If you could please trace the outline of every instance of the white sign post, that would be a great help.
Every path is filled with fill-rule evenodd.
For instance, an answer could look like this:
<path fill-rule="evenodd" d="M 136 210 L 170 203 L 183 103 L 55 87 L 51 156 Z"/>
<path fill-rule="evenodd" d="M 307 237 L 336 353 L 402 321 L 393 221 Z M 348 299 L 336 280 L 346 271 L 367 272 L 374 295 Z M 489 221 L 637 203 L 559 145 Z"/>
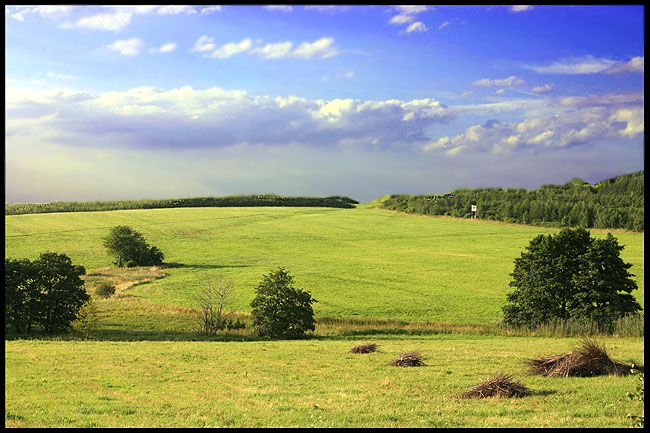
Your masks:
<path fill-rule="evenodd" d="M 471 205 L 471 210 L 473 213 L 473 218 L 476 219 L 477 206 L 475 205 Z"/>

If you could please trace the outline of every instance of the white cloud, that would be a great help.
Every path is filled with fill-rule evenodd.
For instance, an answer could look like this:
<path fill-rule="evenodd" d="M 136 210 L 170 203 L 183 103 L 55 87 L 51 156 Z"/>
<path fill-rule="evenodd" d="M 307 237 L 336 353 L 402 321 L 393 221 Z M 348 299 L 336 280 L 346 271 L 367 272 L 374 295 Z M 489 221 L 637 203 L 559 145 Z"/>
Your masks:
<path fill-rule="evenodd" d="M 398 14 L 391 18 L 391 19 L 388 24 L 404 24 L 412 21 L 415 19 L 412 15 Z"/>
<path fill-rule="evenodd" d="M 136 37 L 125 40 L 118 40 L 113 43 L 105 46 L 106 50 L 119 52 L 121 55 L 128 56 L 135 56 L 139 54 L 140 50 L 144 47 L 144 42 L 140 39 Z"/>
<path fill-rule="evenodd" d="M 497 95 L 501 95 L 505 94 L 505 89 L 501 88 L 503 89 L 499 89 L 495 91 L 496 96 Z"/>
<path fill-rule="evenodd" d="M 626 62 L 620 62 L 616 63 L 610 68 L 604 71 L 606 74 L 610 74 L 628 72 L 635 72 L 644 73 L 644 57 L 635 57 Z"/>
<path fill-rule="evenodd" d="M 229 43 L 225 44 L 214 51 L 208 57 L 215 58 L 227 58 L 233 55 L 243 52 L 247 51 L 252 45 L 251 40 L 247 38 L 243 40 L 238 43 Z"/>
<path fill-rule="evenodd" d="M 527 5 L 512 5 L 509 9 L 513 12 L 520 12 L 529 11 L 533 9 L 533 6 Z"/>
<path fill-rule="evenodd" d="M 219 5 L 213 5 L 215 6 L 210 6 L 202 8 L 200 14 L 201 15 L 214 13 L 212 12 L 220 12 L 221 10 L 221 6 Z"/>
<path fill-rule="evenodd" d="M 200 90 L 186 86 L 178 89 L 163 90 L 152 87 L 133 88 L 126 91 L 112 91 L 95 95 L 67 90 L 7 89 L 6 115 L 8 126 L 14 133 L 29 134 L 29 130 L 20 128 L 20 122 L 56 112 L 56 122 L 47 125 L 52 136 L 58 136 L 61 143 L 91 143 L 104 142 L 111 136 L 116 146 L 154 148 L 164 147 L 181 148 L 231 147 L 243 143 L 255 143 L 261 146 L 275 146 L 293 142 L 313 147 L 398 148 L 418 149 L 431 141 L 427 131 L 434 125 L 447 121 L 449 117 L 448 109 L 438 101 L 429 98 L 407 101 L 390 99 L 381 101 L 351 99 L 311 100 L 295 97 L 274 97 L 250 95 L 244 91 L 215 88 Z"/>
<path fill-rule="evenodd" d="M 494 86 L 498 87 L 513 86 L 517 86 L 525 84 L 524 80 L 515 76 L 511 76 L 504 79 L 499 79 L 491 80 L 486 78 L 478 80 L 472 83 L 473 86 L 478 87 L 489 87 Z"/>
<path fill-rule="evenodd" d="M 303 42 L 295 48 L 291 54 L 291 57 L 306 59 L 309 59 L 313 57 L 321 58 L 322 59 L 331 57 L 336 55 L 340 52 L 338 50 L 334 45 L 334 38 L 322 38 L 311 43 L 307 42 Z"/>
<path fill-rule="evenodd" d="M 524 149 L 557 149 L 589 144 L 597 140 L 612 138 L 623 138 L 632 139 L 644 133 L 644 119 L 643 94 L 606 94 L 586 97 L 561 98 L 543 101 L 551 114 L 542 114 L 519 121 L 504 122 L 494 119 L 483 124 L 470 126 L 464 132 L 452 137 L 448 136 L 424 147 L 425 150 L 439 149 L 458 152 L 471 150 L 495 153 L 501 153 Z"/>
<path fill-rule="evenodd" d="M 550 83 L 549 84 L 545 84 L 541 86 L 536 86 L 531 89 L 531 92 L 540 94 L 544 93 L 548 93 L 554 89 L 554 84 Z"/>
<path fill-rule="evenodd" d="M 275 10 L 285 12 L 292 12 L 292 6 L 288 5 L 267 5 L 263 7 L 270 10 Z"/>
<path fill-rule="evenodd" d="M 438 28 L 438 30 L 440 30 L 446 27 L 451 24 L 449 21 L 446 21 L 442 23 Z"/>
<path fill-rule="evenodd" d="M 66 6 L 44 5 L 46 6 L 30 7 L 26 7 L 22 6 L 20 11 L 9 15 L 13 18 L 19 21 L 24 21 L 24 16 L 29 13 L 37 14 L 43 18 L 47 19 L 56 20 L 61 18 L 69 14 L 74 8 L 74 6 Z M 6 14 L 9 11 L 6 7 Z"/>
<path fill-rule="evenodd" d="M 424 23 L 420 21 L 418 21 L 409 25 L 405 31 L 408 33 L 416 31 L 417 32 L 424 32 L 428 30 L 428 29 Z"/>
<path fill-rule="evenodd" d="M 214 45 L 214 37 L 210 37 L 205 35 L 203 35 L 195 42 L 194 46 L 191 51 L 196 51 L 200 52 L 205 51 L 212 51 L 217 48 L 215 43 Z"/>
<path fill-rule="evenodd" d="M 294 43 L 287 41 L 286 42 L 270 43 L 262 47 L 257 47 L 250 50 L 249 53 L 261 56 L 262 58 L 269 59 L 273 59 L 284 58 L 288 56 Z"/>
<path fill-rule="evenodd" d="M 176 43 L 170 42 L 172 43 L 166 43 L 162 45 L 158 48 L 154 48 L 149 51 L 152 53 L 166 53 L 174 51 L 177 47 Z"/>
<path fill-rule="evenodd" d="M 267 44 L 262 47 L 256 47 L 249 50 L 248 54 L 257 55 L 265 59 L 295 58 L 302 59 L 312 59 L 310 58 L 325 59 L 337 55 L 341 52 L 334 44 L 334 38 L 325 37 L 313 42 L 302 42 L 293 49 L 293 43 L 289 41 Z"/>
<path fill-rule="evenodd" d="M 613 60 L 605 58 L 596 58 L 590 55 L 580 57 L 574 57 L 561 60 L 544 65 L 524 65 L 524 68 L 529 69 L 541 74 L 573 75 L 578 74 L 587 74 L 598 73 L 606 71 L 614 66 L 617 62 Z"/>
<path fill-rule="evenodd" d="M 118 11 L 113 13 L 98 14 L 80 18 L 75 24 L 64 23 L 63 27 L 66 28 L 74 27 L 81 28 L 108 31 L 119 31 L 129 24 L 133 13 Z"/>
<path fill-rule="evenodd" d="M 177 5 L 170 5 L 166 6 L 161 6 L 157 8 L 157 13 L 160 15 L 172 15 L 187 14 L 189 15 L 197 13 L 195 9 L 191 6 Z"/>
<path fill-rule="evenodd" d="M 409 23 L 414 21 L 416 15 L 427 11 L 436 10 L 434 8 L 423 5 L 400 5 L 396 6 L 393 6 L 393 10 L 399 12 L 389 20 L 389 24 L 398 25 Z M 415 22 L 408 27 L 406 31 L 408 33 L 415 31 L 425 31 L 429 29 L 421 22 Z"/>

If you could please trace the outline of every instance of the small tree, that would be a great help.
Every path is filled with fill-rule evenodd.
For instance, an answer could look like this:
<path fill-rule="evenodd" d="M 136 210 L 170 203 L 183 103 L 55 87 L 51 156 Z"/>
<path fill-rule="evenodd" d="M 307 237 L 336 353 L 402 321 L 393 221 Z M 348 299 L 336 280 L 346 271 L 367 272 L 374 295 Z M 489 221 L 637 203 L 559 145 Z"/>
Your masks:
<path fill-rule="evenodd" d="M 565 228 L 556 235 L 540 235 L 531 240 L 526 252 L 515 260 L 515 265 L 510 286 L 516 289 L 507 296 L 509 303 L 502 308 L 504 315 L 504 322 L 513 325 L 532 325 L 544 323 L 554 319 L 567 319 L 572 318 L 592 320 L 603 326 L 609 326 L 618 318 L 640 311 L 641 308 L 630 292 L 638 287 L 627 270 L 632 265 L 623 262 L 619 255 L 623 247 L 618 245 L 616 238 L 608 234 L 606 239 L 598 240 L 591 238 L 589 232 L 582 228 L 573 229 Z"/>
<path fill-rule="evenodd" d="M 215 335 L 217 331 L 223 328 L 225 324 L 225 318 L 227 314 L 223 311 L 227 306 L 234 284 L 232 280 L 219 280 L 216 286 L 207 281 L 206 286 L 198 293 L 197 300 L 200 308 L 197 316 L 200 333 L 206 335 Z"/>
<path fill-rule="evenodd" d="M 264 275 L 262 280 L 256 289 L 256 296 L 251 303 L 253 320 L 253 324 L 259 336 L 274 338 L 297 338 L 303 336 L 305 332 L 315 330 L 315 323 L 311 304 L 317 301 L 307 292 L 293 287 L 293 278 L 281 266 L 277 271 Z"/>
<path fill-rule="evenodd" d="M 123 225 L 112 228 L 107 236 L 104 240 L 104 245 L 108 251 L 115 259 L 114 264 L 120 267 L 148 266 L 161 265 L 165 256 L 157 247 L 148 245 L 145 240 L 142 234 L 128 226 Z"/>

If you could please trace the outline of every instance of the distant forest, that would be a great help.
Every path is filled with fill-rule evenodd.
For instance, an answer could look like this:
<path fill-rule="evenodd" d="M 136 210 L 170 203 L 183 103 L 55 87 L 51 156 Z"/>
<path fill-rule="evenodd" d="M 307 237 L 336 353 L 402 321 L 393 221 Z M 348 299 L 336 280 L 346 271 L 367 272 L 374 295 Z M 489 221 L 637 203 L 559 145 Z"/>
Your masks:
<path fill-rule="evenodd" d="M 343 196 L 333 196 L 324 198 L 312 197 L 284 197 L 272 194 L 265 194 L 261 195 L 243 195 L 219 197 L 206 197 L 196 198 L 129 200 L 117 201 L 75 202 L 59 202 L 32 204 L 5 204 L 5 215 L 12 215 L 59 212 L 77 212 L 140 209 L 170 208 L 183 207 L 249 207 L 270 206 L 293 207 L 320 207 L 353 208 L 359 202 Z"/>
<path fill-rule="evenodd" d="M 444 215 L 465 218 L 472 217 L 471 205 L 477 205 L 477 218 L 504 222 L 556 227 L 611 228 L 620 228 L 640 232 L 644 232 L 644 170 L 605 180 L 593 185 L 576 178 L 563 185 L 544 185 L 536 190 L 492 188 L 466 189 L 459 189 L 451 193 L 439 195 L 392 195 L 382 203 L 384 208 L 408 213 L 427 215 Z"/>

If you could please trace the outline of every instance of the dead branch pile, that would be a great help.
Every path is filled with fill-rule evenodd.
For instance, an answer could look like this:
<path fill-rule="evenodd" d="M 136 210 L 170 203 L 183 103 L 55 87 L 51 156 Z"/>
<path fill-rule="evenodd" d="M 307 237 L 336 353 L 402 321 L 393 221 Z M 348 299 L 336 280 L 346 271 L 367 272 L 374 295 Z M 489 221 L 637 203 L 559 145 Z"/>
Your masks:
<path fill-rule="evenodd" d="M 489 379 L 477 385 L 461 395 L 461 398 L 482 398 L 499 396 L 497 397 L 523 397 L 535 393 L 522 384 L 518 381 L 513 381 L 513 376 L 501 373 L 491 379 Z"/>
<path fill-rule="evenodd" d="M 582 341 L 581 346 L 571 352 L 534 359 L 527 361 L 529 368 L 527 372 L 547 377 L 588 377 L 604 375 L 618 375 L 629 374 L 631 366 L 611 360 L 606 351 L 605 347 L 593 340 L 586 339 Z"/>
<path fill-rule="evenodd" d="M 364 354 L 367 353 L 375 352 L 377 349 L 377 344 L 373 343 L 364 343 L 366 344 L 361 344 L 354 347 L 350 350 L 350 353 Z"/>
<path fill-rule="evenodd" d="M 397 358 L 388 364 L 390 366 L 412 367 L 415 366 L 423 366 L 427 365 L 421 360 L 422 356 L 420 352 L 414 351 L 415 352 L 410 352 L 402 354 Z"/>

